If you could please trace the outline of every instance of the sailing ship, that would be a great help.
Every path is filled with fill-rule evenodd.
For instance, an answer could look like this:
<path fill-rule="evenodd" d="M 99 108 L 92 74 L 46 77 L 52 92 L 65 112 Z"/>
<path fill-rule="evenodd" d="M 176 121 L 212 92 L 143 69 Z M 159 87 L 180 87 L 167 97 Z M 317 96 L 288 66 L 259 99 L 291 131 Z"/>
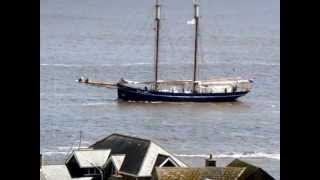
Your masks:
<path fill-rule="evenodd" d="M 154 58 L 155 56 L 154 80 L 145 82 L 137 82 L 126 80 L 122 78 L 114 85 L 117 89 L 118 93 L 118 98 L 129 101 L 151 101 L 192 102 L 206 102 L 229 101 L 234 101 L 238 98 L 247 94 L 251 91 L 253 80 L 243 79 L 239 77 L 233 78 L 217 78 L 205 80 L 198 80 L 197 74 L 198 64 L 198 47 L 199 21 L 200 17 L 199 12 L 199 1 L 193 1 L 194 9 L 194 16 L 192 22 L 195 31 L 194 38 L 193 80 L 159 80 L 158 63 L 159 65 L 159 47 L 160 43 L 159 39 L 160 35 L 160 21 L 161 17 L 159 0 L 156 0 L 155 7 L 155 51 Z M 92 84 L 104 85 L 104 83 L 97 82 Z M 81 82 L 91 83 L 87 80 Z M 113 85 L 106 83 L 107 87 Z"/>

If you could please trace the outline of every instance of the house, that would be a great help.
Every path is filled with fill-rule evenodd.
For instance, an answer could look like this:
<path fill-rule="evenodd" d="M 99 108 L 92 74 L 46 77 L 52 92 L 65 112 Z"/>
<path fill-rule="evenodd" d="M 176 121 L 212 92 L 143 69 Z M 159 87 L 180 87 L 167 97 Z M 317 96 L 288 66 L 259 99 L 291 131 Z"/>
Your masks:
<path fill-rule="evenodd" d="M 65 165 L 45 165 L 40 168 L 40 180 L 92 180 L 92 178 L 90 177 L 72 178 L 70 175 L 68 170 Z"/>
<path fill-rule="evenodd" d="M 274 178 L 265 171 L 259 167 L 257 167 L 253 165 L 246 162 L 242 161 L 238 159 L 233 160 L 231 163 L 226 166 L 229 167 L 245 167 L 245 170 L 243 174 L 242 173 L 242 178 L 246 180 L 274 180 Z"/>
<path fill-rule="evenodd" d="M 149 140 L 129 136 L 118 134 L 113 134 L 93 144 L 89 148 L 74 150 L 67 159 L 65 163 L 68 170 L 72 178 L 91 177 L 95 180 L 108 179 L 112 178 L 113 179 L 150 179 L 153 171 L 155 167 L 188 167 L 183 162 L 176 158 L 170 153 L 155 143 Z"/>
<path fill-rule="evenodd" d="M 110 155 L 111 150 L 104 150 L 84 149 L 80 149 L 78 150 L 74 150 L 70 156 L 67 159 L 65 163 L 68 170 L 73 178 L 82 177 L 93 177 L 93 179 L 103 179 L 103 170 L 105 166 Z"/>
<path fill-rule="evenodd" d="M 67 158 L 64 165 L 50 165 L 42 166 L 41 154 L 40 157 L 40 179 L 43 180 L 128 180 L 180 180 L 274 180 L 271 176 L 261 168 L 255 166 L 237 159 L 232 162 L 226 167 L 216 167 L 216 162 L 211 155 L 205 162 L 205 167 L 189 167 L 170 153 L 150 140 L 134 137 L 118 134 L 111 134 L 111 135 L 95 143 L 87 148 L 74 150 Z"/>
<path fill-rule="evenodd" d="M 152 180 L 206 180 L 204 179 L 211 180 L 239 180 L 238 178 L 241 176 L 245 169 L 246 168 L 232 167 L 207 167 L 191 168 L 169 167 L 163 167 L 161 168 L 155 168 L 155 170 L 153 174 Z"/>
<path fill-rule="evenodd" d="M 105 166 L 105 176 L 107 177 L 121 175 L 125 179 L 150 179 L 152 175 L 152 172 L 155 167 L 186 167 L 188 166 L 175 157 L 170 153 L 161 147 L 150 140 L 134 137 L 118 134 L 113 134 L 95 143 L 89 147 L 95 150 L 110 150 L 110 157 L 107 162 Z"/>
<path fill-rule="evenodd" d="M 215 167 L 216 162 L 212 159 L 212 155 L 210 155 L 210 159 L 206 159 L 206 167 L 197 168 L 183 167 L 185 168 L 177 167 L 166 167 L 156 168 L 153 172 L 152 180 L 211 180 L 273 180 L 275 179 L 260 168 L 245 162 L 241 161 L 237 159 L 232 162 L 226 167 Z"/>

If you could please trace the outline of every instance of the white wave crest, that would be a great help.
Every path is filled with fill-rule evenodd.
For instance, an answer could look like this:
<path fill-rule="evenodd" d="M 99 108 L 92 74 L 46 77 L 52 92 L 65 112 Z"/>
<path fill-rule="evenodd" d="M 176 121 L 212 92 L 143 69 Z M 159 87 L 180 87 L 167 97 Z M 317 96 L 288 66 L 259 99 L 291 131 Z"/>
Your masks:
<path fill-rule="evenodd" d="M 68 153 L 64 151 L 46 151 L 48 152 L 43 152 L 42 155 L 50 156 L 59 155 L 65 155 Z"/>
<path fill-rule="evenodd" d="M 117 64 L 95 64 L 97 65 L 93 64 L 49 64 L 43 63 L 41 64 L 40 65 L 40 66 L 44 66 L 61 67 L 105 67 L 120 66 L 118 67 L 124 66 L 124 67 L 128 66 L 132 66 L 147 65 L 153 65 L 150 63 L 133 63 Z"/>
<path fill-rule="evenodd" d="M 60 151 L 64 151 L 63 152 L 67 151 L 71 149 L 72 150 L 78 149 L 79 147 L 77 146 L 68 147 L 66 146 L 61 146 L 56 148 Z M 80 149 L 89 148 L 87 146 L 81 146 L 80 145 Z M 87 142 L 83 142 L 81 143 L 85 143 Z M 89 143 L 88 141 L 87 143 Z"/>
<path fill-rule="evenodd" d="M 132 63 L 114 64 L 63 64 L 59 63 L 53 64 L 41 63 L 40 66 L 67 67 L 109 67 L 116 66 L 120 67 L 135 66 L 150 66 L 154 64 L 152 63 L 142 62 L 138 62 L 136 63 Z M 276 63 L 260 62 L 237 62 L 237 64 L 246 65 L 252 65 L 271 66 L 280 66 L 280 63 Z M 162 65 L 176 66 L 179 65 L 189 65 L 193 63 L 182 63 L 184 62 L 178 63 L 167 63 L 163 62 Z M 228 64 L 230 63 L 222 62 L 208 62 L 204 64 L 211 65 L 224 64 Z"/>
<path fill-rule="evenodd" d="M 55 149 L 45 150 L 41 153 L 44 155 L 51 156 L 62 154 L 63 155 L 70 153 L 73 150 L 75 150 L 79 148 L 78 146 L 60 146 Z M 80 146 L 80 149 L 84 149 L 88 148 L 88 146 Z M 85 141 L 81 143 L 88 144 L 90 143 Z"/>
<path fill-rule="evenodd" d="M 216 158 L 264 158 L 280 160 L 280 154 L 273 154 L 265 153 L 261 153 L 257 152 L 259 153 L 233 153 L 217 154 L 213 154 L 213 157 Z M 206 154 L 175 154 L 175 156 L 180 157 L 189 157 L 191 158 L 196 157 L 203 158 L 207 158 L 210 156 Z"/>
<path fill-rule="evenodd" d="M 50 66 L 65 67 L 81 67 L 84 65 L 76 64 L 40 64 L 40 66 Z"/>
<path fill-rule="evenodd" d="M 84 103 L 80 105 L 85 106 L 101 106 L 113 104 L 111 103 L 116 100 L 112 99 L 111 101 L 111 99 L 107 102 L 103 102 L 89 103 Z"/>

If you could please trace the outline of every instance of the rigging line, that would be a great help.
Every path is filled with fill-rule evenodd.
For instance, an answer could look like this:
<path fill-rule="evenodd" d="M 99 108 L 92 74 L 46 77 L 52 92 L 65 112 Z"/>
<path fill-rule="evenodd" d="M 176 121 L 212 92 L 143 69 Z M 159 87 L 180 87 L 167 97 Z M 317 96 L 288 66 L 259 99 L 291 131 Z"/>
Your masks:
<path fill-rule="evenodd" d="M 165 40 L 168 42 L 170 50 L 172 50 L 169 52 L 171 52 L 173 56 L 169 56 L 169 57 L 173 58 L 171 57 L 175 57 L 176 53 L 175 47 L 172 42 L 174 41 L 172 40 L 170 35 L 172 32 L 172 28 L 167 28 L 169 27 L 169 23 L 162 23 L 164 24 L 163 28 L 164 26 L 163 31 L 166 32 L 167 32 L 167 36 L 165 36 L 166 38 Z M 167 17 L 167 14 L 165 10 L 163 14 L 164 18 L 164 22 L 167 22 L 169 21 L 166 21 Z M 168 48 L 168 46 L 165 47 Z M 168 56 L 168 54 L 166 55 Z"/>
<path fill-rule="evenodd" d="M 57 97 L 58 97 L 56 93 L 57 93 L 56 80 L 57 75 L 56 77 L 56 72 L 57 71 L 53 70 L 53 76 L 54 74 L 53 79 L 53 99 L 54 97 L 53 102 L 54 102 L 53 105 L 52 111 L 57 112 Z M 49 118 L 51 119 L 50 123 L 51 121 L 50 125 L 51 123 L 51 127 L 54 127 L 54 122 L 55 122 L 53 118 Z M 53 68 L 55 68 L 54 66 Z"/>
<path fill-rule="evenodd" d="M 138 39 L 141 35 L 142 36 L 140 41 L 142 42 L 146 42 L 147 37 L 148 39 L 147 31 L 148 33 L 150 29 L 148 28 L 150 23 L 151 25 L 152 23 L 152 21 L 147 18 L 147 19 L 139 29 L 137 28 L 136 32 Z M 141 48 L 137 48 L 137 50 L 135 51 L 137 55 L 141 52 L 142 48 L 139 46 Z M 153 15 L 150 12 L 151 7 L 148 12 L 150 13 L 147 13 Z M 146 33 L 141 33 L 141 32 L 145 32 Z M 137 42 L 139 41 L 134 41 Z M 142 40 L 144 41 L 141 41 Z"/>
<path fill-rule="evenodd" d="M 204 29 L 202 25 L 203 23 L 203 16 L 201 15 L 199 16 L 198 29 L 199 29 L 198 34 L 199 44 L 198 42 L 199 50 L 197 55 L 199 58 L 199 64 L 197 68 L 197 75 L 199 79 L 201 79 L 200 77 L 202 70 L 200 73 L 200 67 L 203 66 L 205 59 L 204 61 L 203 45 L 203 41 Z M 201 9 L 203 9 L 203 6 L 201 6 Z M 200 11 L 203 12 L 203 10 Z M 203 4 L 202 2 L 201 4 Z"/>
<path fill-rule="evenodd" d="M 199 35 L 198 33 L 199 39 L 199 53 L 198 51 L 200 59 L 198 69 L 198 75 L 199 79 L 202 74 L 202 70 L 200 73 L 200 67 L 203 67 L 203 64 L 205 64 L 204 54 L 203 47 L 203 41 L 204 29 L 202 25 L 201 27 L 201 25 L 203 21 L 202 16 L 201 17 L 201 21 L 199 23 Z"/>
<path fill-rule="evenodd" d="M 166 64 L 170 64 L 170 60 L 176 58 L 177 53 L 176 47 L 175 47 L 173 42 L 174 42 L 170 34 L 172 34 L 173 30 L 173 28 L 170 28 L 168 21 L 166 21 L 168 16 L 167 15 L 167 11 L 164 11 L 163 16 L 165 17 L 163 18 L 165 23 L 163 23 L 162 30 L 164 32 L 166 32 L 167 36 L 164 36 L 166 37 L 162 39 L 166 42 L 162 43 L 163 47 L 165 43 L 165 58 L 163 58 L 167 60 L 167 62 Z"/>
<path fill-rule="evenodd" d="M 204 28 L 202 25 L 203 23 L 203 19 L 201 15 L 201 21 L 199 23 L 199 51 L 200 59 L 200 63 L 204 63 L 205 59 L 204 60 L 203 45 L 203 37 L 205 33 Z"/>
<path fill-rule="evenodd" d="M 82 131 L 80 130 L 79 142 L 78 149 L 78 151 L 81 147 L 82 139 Z"/>
<path fill-rule="evenodd" d="M 160 36 L 160 40 L 162 43 L 160 45 L 161 51 L 159 52 L 161 56 L 161 60 L 159 61 L 159 65 L 164 62 L 169 62 L 170 58 L 169 60 L 170 55 L 168 53 L 168 40 L 169 36 L 167 35 L 169 31 L 169 27 L 167 19 L 167 12 L 166 10 L 162 10 L 162 21 L 160 31 L 162 35 Z M 165 7 L 162 9 L 166 9 L 164 3 L 160 6 Z M 159 72 L 159 78 L 160 76 L 160 70 Z M 162 34 L 166 34 L 165 36 Z"/>
<path fill-rule="evenodd" d="M 74 141 L 71 145 L 70 149 L 69 149 L 65 155 L 64 161 L 66 162 L 68 158 L 71 154 L 73 150 L 75 142 L 74 144 Z"/>
<path fill-rule="evenodd" d="M 126 36 L 120 39 L 121 44 L 127 44 L 131 39 L 129 38 L 132 38 L 132 34 L 137 32 L 137 28 L 136 31 L 132 31 L 131 32 L 132 28 L 127 28 L 130 27 L 132 22 L 136 22 L 134 21 L 133 21 L 137 16 L 139 13 L 139 12 L 137 9 L 135 12 L 134 10 L 132 14 L 129 14 L 128 12 L 129 19 L 128 17 L 124 27 L 122 28 L 121 29 L 121 33 L 120 33 L 121 35 L 125 34 Z M 127 48 L 123 48 L 118 54 L 116 58 L 117 59 L 122 56 L 126 54 L 127 53 L 123 53 L 128 50 Z M 124 42 L 121 42 L 122 41 Z"/>
<path fill-rule="evenodd" d="M 168 61 L 168 53 L 166 43 L 167 39 L 167 35 L 166 35 L 168 31 L 167 24 L 167 11 L 163 9 L 167 6 L 163 5 L 164 3 L 162 5 L 162 18 L 160 31 L 161 33 L 160 39 L 161 43 L 160 45 L 161 49 L 160 53 L 161 55 L 161 60 L 159 60 L 159 64 L 160 64 L 164 62 Z M 159 73 L 160 75 L 160 70 Z"/>
<path fill-rule="evenodd" d="M 202 64 L 201 53 L 200 54 L 201 48 L 201 30 L 203 29 L 200 29 L 200 23 L 201 21 L 199 16 L 198 29 L 198 35 L 197 33 L 198 39 L 198 46 L 197 57 L 198 63 L 197 68 L 196 72 L 197 70 L 197 74 L 198 80 L 202 79 L 199 77 L 200 73 L 200 65 Z"/>
<path fill-rule="evenodd" d="M 125 34 L 127 35 L 123 38 L 121 38 L 123 42 L 121 43 L 124 44 L 128 44 L 128 42 L 132 42 L 134 36 L 132 35 L 137 34 L 139 28 L 135 28 L 134 32 L 133 30 L 132 32 L 132 28 L 127 28 L 131 26 L 130 22 L 135 22 L 136 17 L 138 17 L 139 11 L 140 10 L 136 10 L 130 15 L 129 16 L 128 20 L 125 25 L 124 28 L 120 28 L 122 29 L 122 32 L 119 34 Z M 119 58 L 124 59 L 125 57 L 128 53 L 126 53 L 128 50 L 131 51 L 135 49 L 133 48 L 128 49 L 125 45 L 123 48 L 119 48 L 121 49 L 117 55 L 116 58 L 117 61 Z M 130 66 L 128 66 L 125 72 L 125 76 L 129 76 L 130 72 L 128 68 L 130 68 Z"/>

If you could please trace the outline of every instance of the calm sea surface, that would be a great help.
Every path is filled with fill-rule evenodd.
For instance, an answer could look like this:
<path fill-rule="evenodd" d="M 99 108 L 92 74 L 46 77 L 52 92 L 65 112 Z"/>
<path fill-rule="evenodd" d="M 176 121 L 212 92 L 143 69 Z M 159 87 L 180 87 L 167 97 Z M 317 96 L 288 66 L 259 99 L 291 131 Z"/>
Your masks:
<path fill-rule="evenodd" d="M 79 131 L 83 133 L 82 146 L 86 146 L 112 133 L 121 133 L 150 139 L 177 155 L 189 165 L 200 166 L 204 164 L 203 158 L 211 152 L 218 160 L 218 165 L 224 165 L 234 158 L 241 158 L 264 168 L 273 176 L 280 180 L 280 39 L 279 0 L 264 1 L 254 0 L 241 1 L 235 0 L 201 0 L 200 43 L 200 69 L 199 76 L 204 79 L 214 76 L 241 76 L 245 78 L 253 78 L 255 82 L 252 92 L 233 103 L 142 103 L 117 101 L 117 91 L 78 84 L 75 80 L 82 76 L 104 81 L 118 81 L 121 77 L 138 81 L 153 80 L 153 61 L 154 41 L 153 20 L 154 0 L 41 0 L 41 21 L 40 25 L 41 35 L 41 80 L 40 102 L 41 112 L 41 150 L 48 160 L 63 160 L 66 152 L 79 143 Z M 160 56 L 160 79 L 192 79 L 193 44 L 193 26 L 186 23 L 193 18 L 192 0 L 162 0 L 162 20 Z"/>

